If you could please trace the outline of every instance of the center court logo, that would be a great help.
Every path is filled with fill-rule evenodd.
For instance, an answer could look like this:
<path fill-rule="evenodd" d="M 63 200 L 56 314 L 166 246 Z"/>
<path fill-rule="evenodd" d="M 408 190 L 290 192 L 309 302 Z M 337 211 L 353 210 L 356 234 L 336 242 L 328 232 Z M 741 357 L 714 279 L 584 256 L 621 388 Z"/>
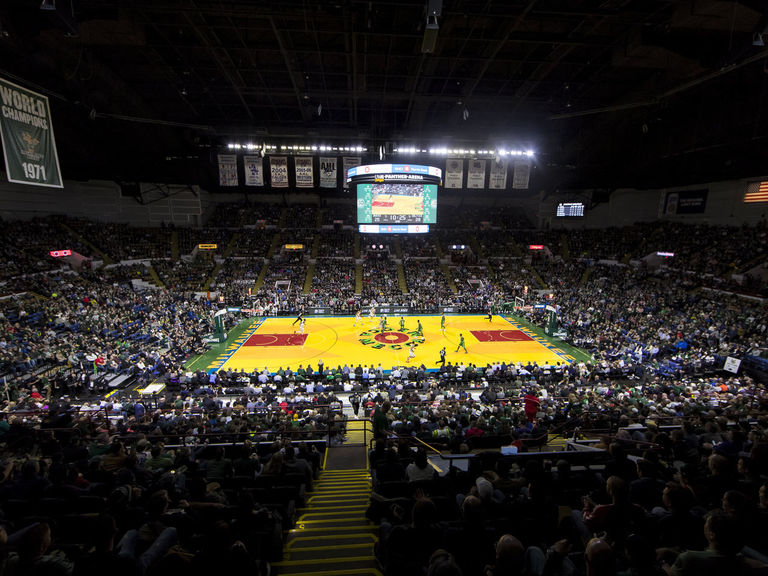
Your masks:
<path fill-rule="evenodd" d="M 359 342 L 364 345 L 377 349 L 399 350 L 407 348 L 412 344 L 419 345 L 425 342 L 424 336 L 417 331 L 394 331 L 379 332 L 375 330 L 368 330 L 359 334 Z"/>

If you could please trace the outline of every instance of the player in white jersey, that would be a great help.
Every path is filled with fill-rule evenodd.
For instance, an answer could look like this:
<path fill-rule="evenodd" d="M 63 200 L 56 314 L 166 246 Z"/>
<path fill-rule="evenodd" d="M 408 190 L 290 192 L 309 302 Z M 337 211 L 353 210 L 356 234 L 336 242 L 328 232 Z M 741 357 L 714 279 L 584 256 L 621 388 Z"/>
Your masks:
<path fill-rule="evenodd" d="M 375 322 L 376 314 L 375 307 L 373 306 L 371 306 L 369 314 L 369 322 Z"/>
<path fill-rule="evenodd" d="M 357 325 L 359 321 L 362 326 L 362 313 L 360 309 L 359 308 L 356 312 L 355 319 L 353 325 L 353 326 L 357 326 Z"/>
<path fill-rule="evenodd" d="M 409 363 L 411 359 L 415 358 L 415 344 L 411 344 L 410 347 L 408 356 L 406 362 Z"/>

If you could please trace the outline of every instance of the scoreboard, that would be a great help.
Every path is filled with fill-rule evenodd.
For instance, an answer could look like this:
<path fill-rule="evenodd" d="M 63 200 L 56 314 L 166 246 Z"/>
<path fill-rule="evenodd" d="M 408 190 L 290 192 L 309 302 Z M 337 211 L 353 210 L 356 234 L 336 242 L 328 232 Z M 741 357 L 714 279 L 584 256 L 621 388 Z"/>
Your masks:
<path fill-rule="evenodd" d="M 357 221 L 361 232 L 376 233 L 423 233 L 429 231 L 429 224 L 435 224 L 437 216 L 437 200 L 438 188 L 441 184 L 442 171 L 436 167 L 406 164 L 379 164 L 353 167 L 347 172 L 347 180 L 356 191 L 357 197 Z"/>
<path fill-rule="evenodd" d="M 556 216 L 559 217 L 583 217 L 585 207 L 584 203 L 578 202 L 572 202 L 570 203 L 559 203 L 557 207 Z"/>

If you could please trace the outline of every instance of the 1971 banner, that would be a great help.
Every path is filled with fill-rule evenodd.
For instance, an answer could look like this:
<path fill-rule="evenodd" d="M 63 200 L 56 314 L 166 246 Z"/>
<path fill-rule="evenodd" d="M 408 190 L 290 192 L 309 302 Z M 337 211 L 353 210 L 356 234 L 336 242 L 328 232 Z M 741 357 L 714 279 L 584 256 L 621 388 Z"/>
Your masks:
<path fill-rule="evenodd" d="M 59 188 L 63 187 L 48 101 L 46 97 L 0 78 L 0 129 L 7 172 L 8 180 L 16 183 Z"/>

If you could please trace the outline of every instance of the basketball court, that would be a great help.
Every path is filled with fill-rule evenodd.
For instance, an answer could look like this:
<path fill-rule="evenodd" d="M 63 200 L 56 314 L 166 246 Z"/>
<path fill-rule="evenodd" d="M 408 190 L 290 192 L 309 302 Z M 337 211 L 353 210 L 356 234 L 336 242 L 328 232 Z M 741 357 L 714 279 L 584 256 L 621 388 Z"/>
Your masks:
<path fill-rule="evenodd" d="M 431 370 L 437 370 L 441 347 L 446 349 L 446 362 L 484 365 L 496 362 L 535 362 L 539 364 L 575 361 L 573 357 L 553 343 L 513 321 L 497 314 L 491 322 L 486 315 L 446 316 L 445 334 L 441 331 L 439 315 L 405 317 L 405 330 L 400 330 L 400 317 L 387 318 L 387 326 L 382 332 L 379 328 L 381 318 L 364 316 L 356 325 L 353 316 L 338 317 L 322 316 L 306 318 L 304 334 L 298 334 L 299 323 L 294 323 L 295 318 L 257 318 L 206 367 L 209 372 L 224 369 L 252 371 L 266 368 L 272 372 L 289 367 L 294 370 L 309 363 L 315 368 L 321 359 L 326 367 L 367 365 L 378 366 L 388 370 L 394 365 L 424 365 Z M 467 351 L 457 349 L 462 333 Z M 415 357 L 407 363 L 411 345 L 415 346 Z M 423 330 L 418 331 L 419 322 Z"/>
<path fill-rule="evenodd" d="M 381 194 L 374 197 L 372 204 L 372 212 L 373 216 L 398 214 L 415 215 L 419 215 L 423 214 L 423 198 L 421 195 L 417 196 L 413 196 L 393 194 Z"/>

